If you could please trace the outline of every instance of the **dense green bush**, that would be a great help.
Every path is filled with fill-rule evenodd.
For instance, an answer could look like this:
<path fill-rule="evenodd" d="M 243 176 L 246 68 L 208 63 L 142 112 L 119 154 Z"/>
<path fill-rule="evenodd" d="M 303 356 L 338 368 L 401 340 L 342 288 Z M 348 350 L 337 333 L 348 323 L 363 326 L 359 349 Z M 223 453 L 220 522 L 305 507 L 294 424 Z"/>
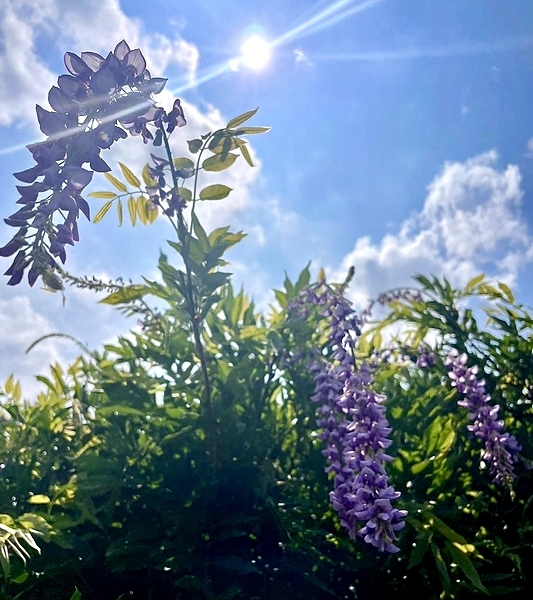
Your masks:
<path fill-rule="evenodd" d="M 161 213 L 170 219 L 176 238 L 169 242 L 173 258 L 161 254 L 158 279 L 128 284 L 73 277 L 59 266 L 79 212 L 59 207 L 64 223 L 53 224 L 53 195 L 71 193 L 82 213 L 85 200 L 71 190 L 88 179 L 79 166 L 67 171 L 69 157 L 79 153 L 78 136 L 57 164 L 65 176 L 35 210 L 47 214 L 46 235 L 29 237 L 23 227 L 2 252 L 19 252 L 8 274 L 16 285 L 30 263 L 30 283 L 40 276 L 48 287 L 61 291 L 64 282 L 108 293 L 103 301 L 139 318 L 139 327 L 98 351 L 87 351 L 69 367 L 53 366 L 37 398 L 25 401 L 19 386 L 11 377 L 2 389 L 0 452 L 0 560 L 3 568 L 2 597 L 11 600 L 116 600 L 120 598 L 246 599 L 259 598 L 410 598 L 470 598 L 488 594 L 517 598 L 531 596 L 533 483 L 530 471 L 533 387 L 532 317 L 506 286 L 475 277 L 463 290 L 453 289 L 445 279 L 417 277 L 414 289 L 393 290 L 377 299 L 383 313 L 373 317 L 374 305 L 364 312 L 364 331 L 345 298 L 352 272 L 343 284 L 327 284 L 323 272 L 314 283 L 307 267 L 294 283 L 287 278 L 268 314 L 260 314 L 244 292 L 234 292 L 223 254 L 244 237 L 223 227 L 206 233 L 195 213 L 196 202 L 222 199 L 232 190 L 216 183 L 200 188 L 199 175 L 231 167 L 238 151 L 251 163 L 244 136 L 266 130 L 243 125 L 256 111 L 234 118 L 225 128 L 189 142 L 190 157 L 173 158 L 167 138 L 183 114 L 178 102 L 170 113 L 154 113 L 134 126 L 149 140 L 148 125 L 156 127 L 155 143 L 164 147 L 166 159 L 155 157 L 139 177 L 121 164 L 122 179 L 106 174 L 117 192 L 92 192 L 107 201 L 94 220 L 102 219 L 114 203 L 122 220 L 122 196 L 126 196 L 131 221 L 149 224 Z M 366 491 L 382 508 L 381 523 L 401 521 L 403 513 L 391 508 L 389 499 L 407 513 L 405 529 L 398 533 L 399 553 L 380 552 L 395 549 L 390 532 L 366 545 L 360 531 L 369 517 L 358 515 L 349 536 L 328 497 L 340 484 L 324 471 L 334 433 L 351 414 L 354 437 L 370 437 L 364 458 L 386 462 L 387 479 L 401 495 L 377 487 Z M 332 404 L 348 393 L 348 378 L 330 390 L 343 364 L 357 381 L 367 417 L 358 420 L 349 406 L 338 411 L 328 432 L 326 408 L 310 399 L 320 392 L 320 377 L 328 377 Z M 119 45 L 112 59 L 127 63 L 142 72 L 140 56 Z M 499 436 L 487 441 L 467 428 L 476 415 Z M 57 144 L 56 117 L 40 116 L 49 144 Z M 115 91 L 110 103 L 147 90 L 146 78 L 129 82 L 141 91 Z M 66 62 L 70 72 L 85 83 L 88 76 L 72 54 Z M 465 392 L 450 376 L 463 367 L 472 385 Z M 478 390 L 479 411 L 463 406 L 473 402 L 472 386 Z M 93 155 L 86 159 L 93 170 L 105 170 Z M 23 180 L 39 176 L 39 164 Z M 382 456 L 391 437 L 390 460 Z M 390 433 L 380 407 L 386 406 Z M 89 55 L 89 64 L 107 65 Z M 482 412 L 498 403 L 500 411 Z"/>

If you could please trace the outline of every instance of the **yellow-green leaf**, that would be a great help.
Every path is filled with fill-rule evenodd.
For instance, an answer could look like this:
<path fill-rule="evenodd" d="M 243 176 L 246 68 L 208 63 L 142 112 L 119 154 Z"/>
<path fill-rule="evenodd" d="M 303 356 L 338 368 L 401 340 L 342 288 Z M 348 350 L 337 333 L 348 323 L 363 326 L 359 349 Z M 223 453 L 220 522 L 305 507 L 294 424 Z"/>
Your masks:
<path fill-rule="evenodd" d="M 151 203 L 147 203 L 146 206 L 145 211 L 146 209 L 147 220 L 149 223 L 153 223 L 157 218 L 159 213 L 159 210 L 157 206 L 152 206 Z"/>
<path fill-rule="evenodd" d="M 184 199 L 185 201 L 190 202 L 192 201 L 192 193 L 190 189 L 183 187 L 181 187 L 178 189 L 180 197 Z"/>
<path fill-rule="evenodd" d="M 48 504 L 52 501 L 51 500 L 47 495 L 41 494 L 35 494 L 37 495 L 30 496 L 28 499 L 28 503 L 31 504 Z"/>
<path fill-rule="evenodd" d="M 200 193 L 200 200 L 220 200 L 226 198 L 233 189 L 223 184 L 215 184 L 205 187 Z"/>
<path fill-rule="evenodd" d="M 255 166 L 251 158 L 251 156 L 248 149 L 246 145 L 246 142 L 237 138 L 236 141 L 240 149 L 241 153 L 243 157 L 250 166 L 253 167 Z"/>
<path fill-rule="evenodd" d="M 234 133 L 237 135 L 254 135 L 267 133 L 272 128 L 268 127 L 243 127 L 245 128 L 240 128 Z"/>
<path fill-rule="evenodd" d="M 111 183 L 120 191 L 123 192 L 127 192 L 127 189 L 124 183 L 119 180 L 109 173 L 104 173 L 104 175 L 108 180 Z"/>
<path fill-rule="evenodd" d="M 119 199 L 117 205 L 117 211 L 119 226 L 121 226 L 123 221 L 123 210 L 122 201 L 123 200 Z"/>
<path fill-rule="evenodd" d="M 112 201 L 109 201 L 100 209 L 93 219 L 93 223 L 97 223 L 102 220 L 112 206 Z"/>
<path fill-rule="evenodd" d="M 149 290 L 145 285 L 135 284 L 119 289 L 118 291 L 114 292 L 103 299 L 98 302 L 100 303 L 114 305 L 126 303 L 142 298 Z"/>
<path fill-rule="evenodd" d="M 509 302 L 514 302 L 514 298 L 513 294 L 511 290 L 505 283 L 499 281 L 498 286 L 499 288 L 504 294 Z"/>
<path fill-rule="evenodd" d="M 214 172 L 218 172 L 226 169 L 232 166 L 235 161 L 238 157 L 238 155 L 233 153 L 229 153 L 226 155 L 217 154 L 210 157 L 203 161 L 202 166 L 205 171 Z"/>
<path fill-rule="evenodd" d="M 485 274 L 481 273 L 483 274 L 478 275 L 473 278 L 466 284 L 465 291 L 468 293 L 472 291 L 476 286 L 479 283 L 485 278 Z"/>
<path fill-rule="evenodd" d="M 232 136 L 228 135 L 220 134 L 213 137 L 208 146 L 209 150 L 215 154 L 226 154 L 233 150 L 237 149 L 238 143 Z"/>
<path fill-rule="evenodd" d="M 118 163 L 124 176 L 126 180 L 129 184 L 138 188 L 140 187 L 140 182 L 136 175 L 124 164 L 120 162 Z"/>
<path fill-rule="evenodd" d="M 177 170 L 185 168 L 194 168 L 194 162 L 190 159 L 186 157 L 179 157 L 174 159 L 174 165 Z"/>
<path fill-rule="evenodd" d="M 229 121 L 226 127 L 228 129 L 236 128 L 237 127 L 248 120 L 252 117 L 259 111 L 259 107 L 254 110 L 246 112 L 234 118 Z"/>
<path fill-rule="evenodd" d="M 149 165 L 148 163 L 143 167 L 142 174 L 143 180 L 146 186 L 152 186 L 156 184 L 155 180 L 152 179 L 150 175 L 149 169 Z"/>
<path fill-rule="evenodd" d="M 146 212 L 145 208 L 147 199 L 143 196 L 139 196 L 136 201 L 137 214 L 139 218 L 143 225 L 147 225 L 147 219 Z"/>
<path fill-rule="evenodd" d="M 188 146 L 190 152 L 194 154 L 198 152 L 202 147 L 203 143 L 201 139 L 192 139 L 194 140 L 190 140 L 187 142 Z"/>
<path fill-rule="evenodd" d="M 128 209 L 132 226 L 136 226 L 137 215 L 136 204 L 135 199 L 131 195 L 128 201 Z"/>
<path fill-rule="evenodd" d="M 113 199 L 117 197 L 117 194 L 113 192 L 105 191 L 102 191 L 98 192 L 92 192 L 88 194 L 91 197 L 103 199 Z"/>
<path fill-rule="evenodd" d="M 4 385 L 5 392 L 8 394 L 12 394 L 14 387 L 14 376 L 12 373 L 7 380 Z"/>

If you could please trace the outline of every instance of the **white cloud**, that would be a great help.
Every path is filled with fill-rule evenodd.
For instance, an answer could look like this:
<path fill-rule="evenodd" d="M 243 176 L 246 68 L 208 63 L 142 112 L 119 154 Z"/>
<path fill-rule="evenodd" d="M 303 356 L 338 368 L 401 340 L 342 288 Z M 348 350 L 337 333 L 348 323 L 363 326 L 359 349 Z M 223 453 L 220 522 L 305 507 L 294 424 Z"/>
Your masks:
<path fill-rule="evenodd" d="M 528 140 L 526 148 L 526 157 L 529 158 L 533 158 L 533 138 L 532 138 Z"/>
<path fill-rule="evenodd" d="M 74 3 L 70 0 L 56 0 L 63 22 L 69 26 L 57 32 L 67 41 L 80 47 L 80 50 L 91 50 L 107 54 L 121 39 L 125 39 L 131 48 L 140 47 L 146 59 L 152 74 L 160 76 L 169 65 L 175 63 L 184 69 L 189 76 L 193 76 L 198 65 L 199 53 L 195 46 L 178 37 L 171 39 L 159 33 L 152 34 L 145 31 L 140 21 L 129 17 L 122 11 L 119 0 L 78 0 Z"/>
<path fill-rule="evenodd" d="M 189 80 L 194 79 L 199 59 L 198 48 L 178 36 L 172 38 L 159 34 L 145 31 L 140 21 L 129 17 L 122 11 L 118 0 L 78 0 L 74 2 L 66 0 L 3 0 L 0 4 L 0 77 L 4 84 L 0 88 L 0 101 L 2 108 L 0 115 L 0 126 L 15 123 L 36 125 L 34 106 L 37 102 L 46 105 L 47 92 L 60 73 L 53 73 L 39 56 L 36 47 L 39 42 L 52 43 L 61 53 L 67 50 L 77 52 L 89 50 L 106 54 L 122 39 L 126 39 L 131 47 L 141 47 L 153 76 L 163 75 L 166 69 L 173 64 L 181 68 Z"/>
<path fill-rule="evenodd" d="M 428 194 L 421 210 L 404 221 L 397 233 L 385 235 L 380 241 L 374 242 L 368 237 L 358 239 L 353 249 L 343 260 L 341 270 L 335 274 L 340 281 L 351 264 L 357 268 L 351 296 L 358 306 L 364 306 L 369 299 L 390 288 L 411 283 L 413 275 L 420 273 L 444 275 L 457 285 L 462 285 L 473 276 L 484 271 L 514 285 L 520 269 L 533 259 L 533 239 L 521 216 L 521 177 L 518 167 L 512 164 L 500 169 L 497 164 L 498 156 L 494 150 L 463 162 L 447 162 L 428 187 Z"/>
<path fill-rule="evenodd" d="M 299 49 L 294 49 L 293 52 L 295 58 L 295 62 L 304 64 L 310 66 L 314 66 L 314 64 L 308 57 L 303 50 Z"/>
<path fill-rule="evenodd" d="M 14 373 L 16 378 L 21 380 L 25 396 L 29 397 L 42 386 L 34 380 L 34 375 L 47 373 L 49 365 L 59 361 L 65 364 L 65 357 L 72 358 L 75 353 L 68 354 L 60 351 L 61 344 L 52 340 L 45 340 L 34 348 L 30 353 L 26 354 L 26 349 L 39 338 L 49 333 L 56 331 L 50 321 L 35 311 L 32 306 L 28 297 L 18 295 L 6 300 L 0 300 L 0 329 L 2 341 L 0 352 L 0 382 L 3 384 L 9 375 Z"/>
<path fill-rule="evenodd" d="M 0 87 L 0 126 L 28 120 L 35 120 L 35 104 L 45 102 L 48 89 L 53 85 L 55 78 L 53 74 L 35 53 L 36 27 L 53 15 L 53 3 L 44 2 L 3 0 L 0 6 L 0 79 L 3 83 Z"/>

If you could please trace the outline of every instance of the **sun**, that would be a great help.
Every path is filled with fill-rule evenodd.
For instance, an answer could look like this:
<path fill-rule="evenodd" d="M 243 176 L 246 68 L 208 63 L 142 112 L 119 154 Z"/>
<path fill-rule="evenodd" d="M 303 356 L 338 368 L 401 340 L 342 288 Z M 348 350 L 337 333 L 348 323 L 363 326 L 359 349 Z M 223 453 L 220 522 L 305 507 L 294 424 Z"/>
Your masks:
<path fill-rule="evenodd" d="M 241 63 L 250 68 L 256 70 L 260 70 L 266 67 L 270 59 L 271 51 L 270 44 L 258 35 L 253 35 L 246 40 L 242 45 L 240 49 L 241 53 Z"/>

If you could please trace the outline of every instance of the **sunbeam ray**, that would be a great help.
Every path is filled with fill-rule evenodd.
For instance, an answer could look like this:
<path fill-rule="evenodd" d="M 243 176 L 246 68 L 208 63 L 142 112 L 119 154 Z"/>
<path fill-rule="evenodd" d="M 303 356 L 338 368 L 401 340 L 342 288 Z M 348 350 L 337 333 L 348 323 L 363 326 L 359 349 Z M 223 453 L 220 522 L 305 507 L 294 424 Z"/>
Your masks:
<path fill-rule="evenodd" d="M 385 0 L 366 0 L 346 10 L 339 14 L 334 14 L 343 8 L 353 3 L 354 0 L 338 0 L 327 7 L 298 26 L 276 38 L 272 43 L 273 47 L 282 45 L 289 41 L 294 40 L 332 25 L 345 18 L 351 15 L 368 9 L 375 5 L 387 1 Z"/>
<path fill-rule="evenodd" d="M 431 48 L 411 48 L 399 50 L 375 51 L 344 54 L 314 54 L 308 57 L 311 61 L 363 62 L 395 61 L 431 58 L 446 58 L 473 55 L 494 52 L 510 51 L 528 47 L 533 45 L 533 37 L 522 37 L 505 39 L 492 42 L 471 42 Z"/>

